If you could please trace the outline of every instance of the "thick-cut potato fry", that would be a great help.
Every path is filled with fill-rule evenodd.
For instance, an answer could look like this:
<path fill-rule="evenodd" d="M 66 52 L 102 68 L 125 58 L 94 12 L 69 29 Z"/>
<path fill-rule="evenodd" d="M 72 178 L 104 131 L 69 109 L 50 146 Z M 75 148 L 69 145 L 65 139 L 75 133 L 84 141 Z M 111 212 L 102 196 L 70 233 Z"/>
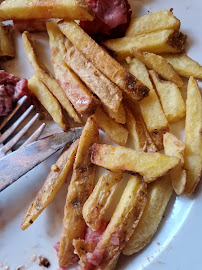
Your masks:
<path fill-rule="evenodd" d="M 180 88 L 185 89 L 185 85 L 184 83 L 178 74 L 168 62 L 161 56 L 151 53 L 147 52 L 143 52 L 140 50 L 136 48 L 135 47 L 132 51 L 133 56 L 138 59 L 142 62 L 150 69 L 156 71 L 159 75 L 165 79 L 174 83 Z"/>
<path fill-rule="evenodd" d="M 63 229 L 60 244 L 59 255 L 58 253 L 60 267 L 64 267 L 77 261 L 75 257 L 73 243 L 73 239 L 85 238 L 84 237 L 86 225 L 82 215 L 82 209 L 85 202 L 88 198 L 92 191 L 94 186 L 95 168 L 91 162 L 90 158 L 93 143 L 98 142 L 99 138 L 99 134 L 97 126 L 93 118 L 89 118 L 83 130 L 80 140 L 73 169 L 73 173 L 71 181 L 68 190 L 64 212 Z"/>
<path fill-rule="evenodd" d="M 75 122 L 81 123 L 81 121 L 75 110 L 69 101 L 66 95 L 62 89 L 56 81 L 50 74 L 46 68 L 40 62 L 37 56 L 33 46 L 30 34 L 28 32 L 24 32 L 22 35 L 22 39 L 24 48 L 28 59 L 34 70 L 36 74 L 39 78 L 47 87 L 53 94 L 55 96 L 62 106 L 67 112 L 70 117 L 74 119 Z"/>
<path fill-rule="evenodd" d="M 53 95 L 43 83 L 35 74 L 28 82 L 28 87 L 30 91 L 40 102 L 48 112 L 56 123 L 64 130 L 68 129 L 67 128 L 67 124 L 65 121 L 64 116 L 63 116 L 61 107 L 57 100 Z"/>
<path fill-rule="evenodd" d="M 54 165 L 52 165 L 51 170 L 46 179 L 44 184 L 40 190 L 39 191 L 36 197 L 28 209 L 26 214 L 21 225 L 22 230 L 24 230 L 28 228 L 37 218 L 42 212 L 51 202 L 55 197 L 58 192 L 66 180 L 69 173 L 73 165 L 73 164 L 78 146 L 79 142 L 79 139 L 73 143 L 72 144 L 69 148 L 65 148 L 65 149 L 60 156 Z"/>
<path fill-rule="evenodd" d="M 114 59 L 100 46 L 86 33 L 84 32 L 82 28 L 78 26 L 75 22 L 71 21 L 66 21 L 58 24 L 60 28 L 63 33 L 75 46 L 79 51 L 83 53 L 86 58 L 93 63 L 93 65 L 97 67 L 101 72 L 124 91 L 134 100 L 139 100 L 143 98 L 148 95 L 149 90 L 138 80 L 124 68 Z"/>
<path fill-rule="evenodd" d="M 124 171 L 129 173 L 136 174 L 143 176 L 145 182 L 149 182 L 153 181 L 159 177 L 168 173 L 180 163 L 180 159 L 176 157 L 169 156 L 158 153 L 148 153 L 137 151 L 127 148 L 119 146 L 114 146 L 102 144 L 98 144 L 94 143 L 92 150 L 91 159 L 92 163 L 110 170 L 116 172 Z"/>
<path fill-rule="evenodd" d="M 132 19 L 128 28 L 125 35 L 130 37 L 138 35 L 145 34 L 161 30 L 170 29 L 175 30 L 179 30 L 180 26 L 180 20 L 179 20 L 175 17 L 171 11 L 166 10 L 162 10 L 162 11 L 155 12 L 153 13 Z"/>
<path fill-rule="evenodd" d="M 181 76 L 188 77 L 188 78 L 192 76 L 195 78 L 200 79 L 202 79 L 202 66 L 198 65 L 200 64 L 198 63 L 186 55 L 184 54 L 165 54 L 167 55 L 162 55 L 173 67 Z"/>
<path fill-rule="evenodd" d="M 139 102 L 139 104 L 143 118 L 148 130 L 150 133 L 152 138 L 158 149 L 159 150 L 163 149 L 163 134 L 168 131 L 169 131 L 169 127 L 168 122 L 162 108 L 158 97 L 153 87 L 149 77 L 149 74 L 144 64 L 138 60 L 139 59 L 133 58 L 134 59 L 127 58 L 127 62 L 129 63 L 129 69 L 132 74 L 133 74 L 149 88 L 150 90 L 148 97 L 147 97 Z"/>
<path fill-rule="evenodd" d="M 97 231 L 99 228 L 104 215 L 110 203 L 114 193 L 118 185 L 122 178 L 122 173 L 111 172 L 107 172 L 101 176 L 98 181 L 93 191 L 85 203 L 83 207 L 83 216 L 86 223 L 93 231 Z"/>
<path fill-rule="evenodd" d="M 139 222 L 132 236 L 123 251 L 123 255 L 131 255 L 134 253 L 139 251 L 145 247 L 151 240 L 158 228 L 158 226 L 163 216 L 166 207 L 168 203 L 172 193 L 172 187 L 169 175 L 167 175 L 160 178 L 156 181 L 148 185 L 148 196 L 147 203 Z"/>
<path fill-rule="evenodd" d="M 82 83 L 75 73 L 67 66 L 63 58 L 66 52 L 65 45 L 65 38 L 56 23 L 52 22 L 47 22 L 47 31 L 49 36 L 49 40 L 51 51 L 51 56 L 52 62 L 54 69 L 56 78 L 61 87 L 64 91 L 76 110 L 81 114 L 90 114 L 94 112 L 98 102 L 89 91 L 86 86 Z"/>
<path fill-rule="evenodd" d="M 126 113 L 124 107 L 122 103 L 121 102 L 118 110 L 116 113 L 104 105 L 102 105 L 103 108 L 109 116 L 117 122 L 117 123 L 124 124 L 126 123 Z"/>
<path fill-rule="evenodd" d="M 201 136 L 202 132 L 202 101 L 200 92 L 197 83 L 193 77 L 189 79 L 187 91 L 186 110 L 185 133 L 185 155 L 184 155 L 187 178 L 185 189 L 185 194 L 191 194 L 200 180 L 201 176 L 202 168 L 202 140 Z"/>
<path fill-rule="evenodd" d="M 27 19 L 38 19 L 43 18 L 47 19 L 54 18 L 59 18 L 63 19 L 65 18 L 75 20 L 93 20 L 92 12 L 87 4 L 85 0 L 76 0 L 78 1 L 70 0 L 45 0 L 41 1 L 37 0 L 4 0 L 0 6 L 0 20 L 12 20 L 13 18 L 26 20 Z"/>
<path fill-rule="evenodd" d="M 119 59 L 123 59 L 128 56 L 132 56 L 132 49 L 137 48 L 147 52 L 158 53 L 156 54 L 167 53 L 178 53 L 183 51 L 185 47 L 185 44 L 187 36 L 182 34 L 178 31 L 172 30 L 161 30 L 154 32 L 140 35 L 133 37 L 126 37 L 108 40 L 102 43 L 104 46 L 110 50 L 116 53 Z"/>
<path fill-rule="evenodd" d="M 167 155 L 174 156 L 178 157 L 181 161 L 179 165 L 170 173 L 171 180 L 173 188 L 175 191 L 177 195 L 183 194 L 186 182 L 186 171 L 183 169 L 184 165 L 184 152 L 185 144 L 174 136 L 174 135 L 170 133 L 165 133 L 164 136 L 163 140 L 165 153 Z"/>
<path fill-rule="evenodd" d="M 10 59 L 15 57 L 15 46 L 13 40 L 11 36 L 11 30 L 12 26 L 10 25 L 6 25 L 0 24 L 0 58 L 1 60 L 5 60 Z"/>
<path fill-rule="evenodd" d="M 174 122 L 178 121 L 182 118 L 185 117 L 186 111 L 186 106 L 179 89 L 175 84 L 169 81 L 165 81 L 160 79 L 156 72 L 151 70 L 150 73 L 149 71 L 151 77 L 154 84 L 162 105 L 162 107 L 168 121 L 169 122 Z"/>
<path fill-rule="evenodd" d="M 113 215 L 106 229 L 100 239 L 95 249 L 92 254 L 95 256 L 101 252 L 102 254 L 102 259 L 98 265 L 93 269 L 100 270 L 107 269 L 112 269 L 111 266 L 112 262 L 116 259 L 117 260 L 119 255 L 123 249 L 133 233 L 140 219 L 146 204 L 147 200 L 147 185 L 143 182 L 141 177 L 131 176 Z M 90 263 L 89 259 L 91 254 L 87 252 L 87 258 L 89 263 Z"/>
<path fill-rule="evenodd" d="M 89 61 L 85 58 L 83 54 L 79 52 L 76 48 L 70 41 L 66 39 L 65 44 L 67 50 L 65 56 L 65 61 L 67 64 L 81 79 L 90 89 L 93 92 L 98 96 L 102 103 L 108 107 L 115 112 L 117 112 L 119 108 L 122 98 L 122 94 L 121 90 L 118 86 L 113 83 L 104 75 Z"/>
<path fill-rule="evenodd" d="M 96 111 L 92 117 L 93 117 L 100 128 L 116 143 L 122 146 L 125 146 L 126 143 L 128 138 L 128 132 L 126 128 L 116 122 L 107 115 L 102 109 L 103 108 L 98 107 L 96 110 Z"/>

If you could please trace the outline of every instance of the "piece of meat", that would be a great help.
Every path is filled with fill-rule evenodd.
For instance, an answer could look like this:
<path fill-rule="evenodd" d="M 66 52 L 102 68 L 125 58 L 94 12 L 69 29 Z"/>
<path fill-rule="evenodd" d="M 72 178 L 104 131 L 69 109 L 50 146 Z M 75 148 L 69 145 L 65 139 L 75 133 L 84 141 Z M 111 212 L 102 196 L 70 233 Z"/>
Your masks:
<path fill-rule="evenodd" d="M 101 236 L 105 230 L 107 226 L 107 224 L 103 219 L 98 230 L 96 231 L 94 231 L 89 227 L 88 226 L 86 232 L 85 237 L 85 241 L 89 242 L 93 242 L 93 243 L 97 244 Z"/>
<path fill-rule="evenodd" d="M 87 253 L 87 255 L 86 255 L 88 263 L 92 264 L 93 265 L 97 266 L 102 262 L 104 253 L 105 250 L 96 249 L 91 253 Z"/>
<path fill-rule="evenodd" d="M 39 32 L 46 31 L 46 24 L 47 20 L 43 19 L 37 19 L 33 20 L 29 19 L 31 20 L 13 20 L 13 22 L 15 29 L 21 33 L 25 32 L 23 31 L 34 32 Z"/>

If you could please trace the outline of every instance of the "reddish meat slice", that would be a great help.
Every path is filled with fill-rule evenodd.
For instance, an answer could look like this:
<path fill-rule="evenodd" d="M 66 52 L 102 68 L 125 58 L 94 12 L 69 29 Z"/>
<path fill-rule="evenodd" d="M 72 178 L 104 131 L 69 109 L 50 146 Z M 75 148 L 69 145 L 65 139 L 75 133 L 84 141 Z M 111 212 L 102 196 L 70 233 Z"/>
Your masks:
<path fill-rule="evenodd" d="M 97 266 L 102 262 L 104 253 L 104 249 L 100 250 L 99 249 L 95 249 L 92 253 L 87 253 L 87 255 L 86 255 L 88 263 L 92 264 L 93 265 Z"/>
<path fill-rule="evenodd" d="M 25 32 L 23 31 L 34 32 L 39 32 L 46 31 L 46 21 L 48 20 L 42 19 L 36 19 L 34 20 L 13 20 L 14 25 L 15 29 L 21 33 Z"/>
<path fill-rule="evenodd" d="M 107 226 L 107 223 L 103 220 L 100 225 L 99 229 L 96 231 L 91 230 L 91 228 L 89 227 L 87 227 L 85 238 L 85 241 L 89 242 L 93 242 L 93 243 L 97 244 L 101 236 L 105 230 Z"/>

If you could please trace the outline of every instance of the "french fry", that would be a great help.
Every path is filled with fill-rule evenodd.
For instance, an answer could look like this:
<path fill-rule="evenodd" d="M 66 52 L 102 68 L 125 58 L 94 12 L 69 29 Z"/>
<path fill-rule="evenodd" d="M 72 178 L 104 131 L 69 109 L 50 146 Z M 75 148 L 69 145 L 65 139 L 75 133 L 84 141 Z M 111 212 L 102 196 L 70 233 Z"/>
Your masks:
<path fill-rule="evenodd" d="M 150 182 L 155 180 L 159 177 L 164 175 L 168 173 L 180 163 L 180 159 L 176 157 L 172 157 L 158 153 L 148 153 L 137 151 L 127 148 L 119 146 L 114 146 L 102 144 L 98 144 L 94 143 L 92 149 L 91 160 L 93 164 L 100 166 L 112 171 L 117 172 L 123 171 L 134 174 L 138 174 L 142 176 L 145 182 Z"/>
<path fill-rule="evenodd" d="M 58 255 L 59 259 L 59 263 L 60 267 L 65 267 L 70 264 L 76 262 L 77 258 L 75 258 L 73 243 L 73 239 L 79 239 L 84 237 L 86 225 L 82 215 L 82 209 L 85 202 L 88 198 L 92 191 L 94 184 L 95 171 L 95 167 L 91 162 L 90 158 L 93 143 L 98 142 L 99 136 L 97 125 L 92 118 L 88 118 L 88 120 L 83 130 L 80 140 L 73 169 L 73 173 L 71 181 L 68 190 L 64 212 L 63 230 L 60 243 L 60 247 Z"/>
<path fill-rule="evenodd" d="M 184 83 L 178 74 L 168 62 L 161 56 L 151 53 L 147 52 L 143 52 L 140 50 L 136 48 L 135 47 L 132 51 L 133 56 L 138 59 L 146 65 L 147 67 L 148 68 L 155 71 L 162 77 L 167 80 L 172 82 L 176 84 L 179 88 L 184 89 L 186 88 Z"/>
<path fill-rule="evenodd" d="M 21 19 L 25 20 L 28 19 L 38 19 L 43 18 L 47 19 L 54 18 L 59 18 L 63 19 L 65 18 L 75 20 L 93 20 L 92 12 L 86 2 L 87 1 L 81 0 L 76 1 L 72 0 L 45 0 L 41 1 L 35 0 L 5 0 L 0 6 L 0 19 L 3 20 Z"/>
<path fill-rule="evenodd" d="M 79 263 L 82 269 L 85 269 L 85 267 L 87 264 L 87 260 L 86 256 L 87 252 L 93 252 L 93 251 L 95 247 L 95 243 L 84 241 L 86 240 L 80 239 L 75 239 L 73 240 L 74 252 L 77 256 L 78 254 L 79 260 L 80 258 Z"/>
<path fill-rule="evenodd" d="M 97 124 L 113 141 L 118 144 L 122 146 L 123 146 L 126 144 L 128 137 L 128 132 L 126 128 L 116 122 L 107 115 L 102 109 L 103 108 L 98 107 L 95 112 L 93 116 L 92 116 L 95 120 Z"/>
<path fill-rule="evenodd" d="M 100 239 L 93 253 L 92 254 L 96 256 L 97 253 L 102 252 L 102 259 L 98 265 L 93 269 L 100 270 L 105 270 L 112 269 L 111 267 L 118 258 L 118 257 L 133 233 L 134 230 L 138 223 L 140 219 L 147 201 L 147 185 L 143 182 L 141 177 L 131 176 L 113 215 L 106 229 Z M 90 258 L 89 253 L 87 253 L 87 258 Z"/>
<path fill-rule="evenodd" d="M 147 128 L 150 133 L 153 140 L 158 149 L 159 150 L 163 149 L 163 134 L 169 131 L 169 127 L 168 122 L 165 115 L 163 111 L 158 97 L 153 87 L 149 77 L 149 74 L 144 64 L 137 59 L 136 58 L 130 59 L 132 58 L 127 58 L 127 61 L 129 65 L 129 69 L 132 74 L 133 74 L 141 81 L 150 89 L 149 95 L 145 99 L 140 101 L 139 104 L 142 115 Z"/>
<path fill-rule="evenodd" d="M 63 33 L 74 45 L 80 52 L 84 54 L 85 57 L 107 77 L 113 82 L 117 85 L 125 92 L 134 100 L 139 100 L 143 98 L 148 95 L 149 90 L 138 80 L 125 69 L 114 59 L 101 47 L 86 33 L 76 23 L 72 21 L 66 21 L 64 22 L 59 22 L 58 25 L 60 29 Z"/>
<path fill-rule="evenodd" d="M 184 155 L 187 178 L 185 189 L 185 194 L 191 194 L 200 180 L 201 176 L 202 166 L 202 142 L 201 138 L 202 128 L 202 101 L 200 92 L 197 83 L 193 77 L 190 77 L 188 84 L 187 92 L 186 109 L 185 132 L 185 155 Z"/>
<path fill-rule="evenodd" d="M 107 208 L 108 208 L 114 193 L 118 185 L 122 178 L 122 173 L 108 172 L 107 172 L 101 176 L 98 181 L 93 191 L 85 203 L 83 207 L 83 216 L 86 223 L 93 231 L 97 231 L 99 228 L 102 220 Z"/>
<path fill-rule="evenodd" d="M 78 51 L 67 38 L 65 43 L 66 47 L 65 61 L 67 64 L 81 79 L 90 89 L 93 92 L 98 96 L 102 103 L 108 107 L 115 112 L 117 112 L 119 108 L 122 98 L 122 93 L 120 88 L 113 83 L 104 75 L 89 61 L 85 58 L 83 54 Z"/>
<path fill-rule="evenodd" d="M 122 103 L 121 102 L 118 110 L 116 113 L 104 105 L 102 105 L 103 108 L 108 115 L 118 123 L 123 124 L 127 123 L 126 122 L 126 113 L 124 107 Z"/>
<path fill-rule="evenodd" d="M 66 52 L 65 46 L 64 42 L 66 41 L 64 36 L 58 27 L 56 23 L 52 22 L 48 22 L 46 25 L 47 27 L 47 31 L 49 36 L 49 40 L 51 51 L 51 56 L 52 62 L 54 69 L 56 78 L 61 87 L 64 91 L 76 110 L 81 114 L 90 114 L 94 112 L 98 102 L 89 91 L 86 86 L 82 83 L 75 73 L 67 66 L 63 58 Z"/>
<path fill-rule="evenodd" d="M 195 78 L 200 79 L 202 79 L 202 66 L 186 55 L 184 54 L 177 54 L 173 55 L 169 54 L 165 54 L 167 55 L 163 55 L 163 56 L 181 76 L 188 77 L 188 78 L 192 76 Z"/>
<path fill-rule="evenodd" d="M 0 24 L 0 58 L 1 60 L 5 60 L 10 59 L 15 57 L 15 46 L 13 40 L 11 36 L 11 30 L 12 26 L 10 25 L 6 25 Z"/>
<path fill-rule="evenodd" d="M 57 100 L 39 78 L 35 75 L 28 81 L 28 87 L 30 91 L 40 102 L 48 112 L 56 123 L 64 130 L 68 129 L 67 128 L 67 124 L 65 121 L 64 116 L 63 116 L 61 107 Z"/>
<path fill-rule="evenodd" d="M 142 215 L 139 222 L 136 227 L 134 232 L 123 251 L 123 254 L 128 256 L 143 249 L 151 240 L 156 231 L 165 211 L 165 209 L 168 203 L 172 193 L 172 187 L 169 175 L 167 175 L 160 178 L 156 181 L 148 185 L 148 196 L 147 203 L 145 207 Z"/>
<path fill-rule="evenodd" d="M 183 51 L 185 47 L 185 44 L 187 36 L 178 31 L 172 30 L 161 30 L 154 32 L 140 35 L 133 37 L 126 37 L 108 40 L 103 42 L 103 45 L 108 49 L 112 51 L 117 55 L 119 59 L 123 59 L 128 56 L 132 56 L 132 49 L 135 48 L 141 49 L 143 51 L 159 54 L 166 53 L 178 53 Z"/>
<path fill-rule="evenodd" d="M 52 165 L 51 170 L 46 179 L 44 184 L 40 190 L 39 191 L 36 197 L 28 209 L 26 214 L 21 225 L 22 230 L 24 230 L 28 228 L 37 218 L 42 212 L 53 200 L 58 192 L 59 191 L 66 180 L 69 173 L 72 168 L 75 157 L 79 142 L 79 140 L 76 140 L 70 147 L 65 149 L 60 156 L 54 165 Z"/>
<path fill-rule="evenodd" d="M 179 165 L 170 173 L 170 176 L 173 188 L 177 195 L 183 194 L 185 186 L 186 182 L 186 171 L 183 169 L 184 165 L 184 150 L 185 146 L 183 142 L 176 138 L 173 134 L 169 133 L 165 133 L 164 136 L 163 140 L 165 153 L 167 155 L 174 156 L 178 157 L 181 161 Z"/>
<path fill-rule="evenodd" d="M 162 10 L 164 11 L 159 11 L 146 15 L 132 19 L 128 28 L 125 35 L 126 36 L 130 37 L 153 32 L 161 30 L 170 29 L 175 30 L 179 30 L 180 26 L 180 20 L 179 20 L 174 16 L 172 12 L 167 10 Z"/>
<path fill-rule="evenodd" d="M 36 74 L 39 78 L 46 86 L 52 93 L 55 96 L 62 106 L 67 112 L 70 117 L 74 119 L 75 122 L 81 123 L 81 120 L 77 114 L 75 110 L 69 101 L 66 95 L 62 89 L 56 81 L 50 74 L 46 68 L 40 62 L 36 54 L 32 41 L 30 34 L 28 32 L 24 32 L 22 35 L 22 39 L 24 48 L 28 59 L 34 70 Z"/>
<path fill-rule="evenodd" d="M 180 120 L 181 118 L 185 117 L 186 111 L 186 106 L 179 89 L 175 84 L 169 81 L 165 81 L 160 79 L 158 75 L 153 71 L 152 70 L 149 72 L 161 102 L 163 109 L 164 112 L 169 123 L 170 122 L 175 122 Z"/>

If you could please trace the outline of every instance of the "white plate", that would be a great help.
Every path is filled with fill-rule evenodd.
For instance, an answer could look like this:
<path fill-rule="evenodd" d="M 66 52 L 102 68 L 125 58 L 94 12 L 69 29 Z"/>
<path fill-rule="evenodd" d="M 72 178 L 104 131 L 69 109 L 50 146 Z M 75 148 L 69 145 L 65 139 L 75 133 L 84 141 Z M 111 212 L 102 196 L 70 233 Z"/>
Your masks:
<path fill-rule="evenodd" d="M 60 238 L 62 228 L 63 210 L 67 188 L 66 183 L 55 199 L 30 228 L 23 232 L 19 227 L 28 206 L 32 201 L 43 182 L 49 170 L 51 165 L 57 158 L 59 154 L 59 152 L 47 160 L 0 194 L 0 269 L 4 269 L 8 265 L 11 270 L 15 270 L 21 265 L 25 266 L 29 269 L 42 269 L 36 261 L 32 262 L 34 255 L 38 256 L 41 255 L 47 257 L 51 263 L 50 270 L 56 270 L 58 266 L 56 253 L 53 246 Z M 194 195 L 188 198 L 181 196 L 177 198 L 173 196 L 159 229 L 152 241 L 143 251 L 136 255 L 127 258 L 122 255 L 116 269 L 135 270 L 161 270 L 202 270 L 202 264 L 201 260 L 202 238 L 201 234 L 202 222 L 201 208 L 202 202 L 202 186 L 200 183 Z M 188 55 L 202 64 L 202 54 L 201 50 L 202 40 L 201 20 L 202 4 L 202 0 L 172 0 L 168 1 L 162 0 L 150 0 L 134 1 L 130 0 L 137 16 L 160 10 L 173 8 L 175 16 L 180 19 L 182 32 L 188 35 L 187 49 Z M 29 78 L 33 73 L 32 69 L 27 60 L 21 42 L 20 38 L 17 38 L 17 48 L 18 56 L 15 60 L 8 62 L 3 66 L 5 70 L 21 77 Z M 45 62 L 50 64 L 49 50 L 47 44 L 47 39 L 46 35 L 36 34 L 34 36 L 37 41 L 37 47 L 40 55 Z M 172 126 L 172 131 L 182 138 L 182 128 L 185 122 L 182 121 Z M 57 129 L 56 125 L 49 125 L 47 133 L 51 133 Z"/>

